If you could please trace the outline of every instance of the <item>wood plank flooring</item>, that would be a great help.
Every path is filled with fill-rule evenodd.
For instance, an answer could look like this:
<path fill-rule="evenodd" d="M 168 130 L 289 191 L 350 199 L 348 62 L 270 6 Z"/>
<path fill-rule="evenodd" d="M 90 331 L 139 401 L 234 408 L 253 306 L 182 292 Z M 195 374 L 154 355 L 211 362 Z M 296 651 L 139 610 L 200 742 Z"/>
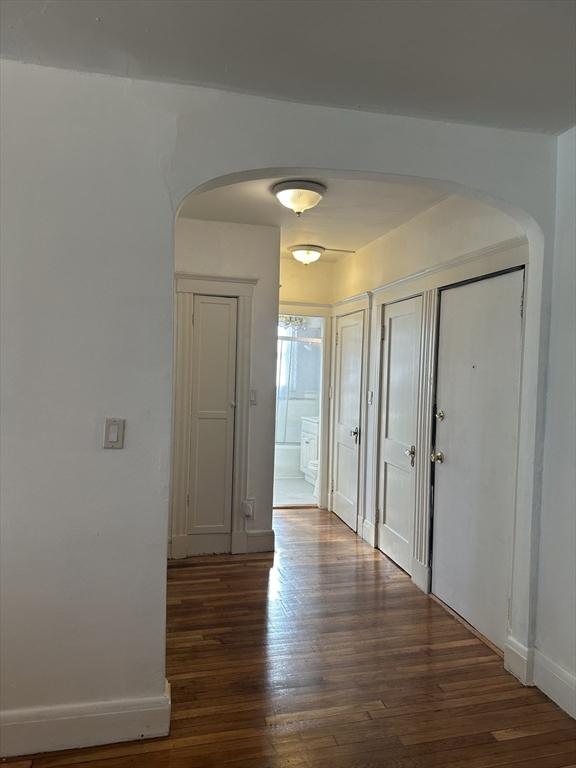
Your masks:
<path fill-rule="evenodd" d="M 172 734 L 168 738 L 36 756 L 19 762 L 27 768 L 217 768 L 506 768 L 576 768 L 576 723 L 536 689 L 525 688 L 504 671 L 501 659 L 448 613 L 414 587 L 407 576 L 381 554 L 365 544 L 331 513 L 315 510 L 282 510 L 275 512 L 277 554 L 200 557 L 172 563 L 168 571 L 167 673 L 173 688 Z"/>

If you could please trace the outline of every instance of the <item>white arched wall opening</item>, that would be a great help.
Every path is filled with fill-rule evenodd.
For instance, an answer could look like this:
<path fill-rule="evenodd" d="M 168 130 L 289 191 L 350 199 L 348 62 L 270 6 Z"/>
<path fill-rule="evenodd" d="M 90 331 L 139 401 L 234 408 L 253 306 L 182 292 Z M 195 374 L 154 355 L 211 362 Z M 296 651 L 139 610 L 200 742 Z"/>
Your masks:
<path fill-rule="evenodd" d="M 528 244 L 528 258 L 526 264 L 526 286 L 524 310 L 524 329 L 517 468 L 516 499 L 510 585 L 510 615 L 505 657 L 505 666 L 526 684 L 532 682 L 532 664 L 531 651 L 535 627 L 535 618 L 541 483 L 543 416 L 540 408 L 535 408 L 542 386 L 541 350 L 544 241 L 542 231 L 531 216 L 504 201 L 497 200 L 483 192 L 449 181 L 395 174 L 359 172 L 312 167 L 275 167 L 251 170 L 230 174 L 205 182 L 187 195 L 178 207 L 178 211 L 189 196 L 245 181 L 273 178 L 319 178 L 329 183 L 332 178 L 378 181 L 390 183 L 410 183 L 429 186 L 449 194 L 456 194 L 495 208 L 510 217 L 524 230 Z M 414 543 L 416 551 L 420 550 L 423 567 L 428 565 L 429 519 L 419 527 L 421 540 Z M 364 498 L 364 511 L 373 499 L 371 485 L 375 487 L 375 480 L 366 461 L 367 479 L 361 494 Z M 376 436 L 368 424 L 364 458 L 376 449 Z"/>

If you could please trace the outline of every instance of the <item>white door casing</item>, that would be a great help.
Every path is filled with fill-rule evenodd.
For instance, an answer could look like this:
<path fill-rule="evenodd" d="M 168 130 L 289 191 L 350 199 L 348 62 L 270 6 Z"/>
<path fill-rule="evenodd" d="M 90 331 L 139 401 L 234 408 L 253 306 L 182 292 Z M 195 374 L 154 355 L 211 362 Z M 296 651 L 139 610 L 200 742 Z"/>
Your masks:
<path fill-rule="evenodd" d="M 439 419 L 436 424 L 435 451 L 443 453 L 443 463 L 435 463 L 434 476 L 432 591 L 500 649 L 506 644 L 510 587 L 518 439 L 519 393 L 522 338 L 522 317 L 523 269 L 447 289 L 441 293 L 437 372 L 436 408 Z"/>
<path fill-rule="evenodd" d="M 252 304 L 256 280 L 247 278 L 229 278 L 177 273 L 175 282 L 176 300 L 174 364 L 174 393 L 170 532 L 169 551 L 170 558 L 184 558 L 192 555 L 225 552 L 270 551 L 273 547 L 273 530 L 247 529 L 243 501 L 249 497 L 249 445 L 251 366 Z M 196 296 L 229 297 L 237 301 L 236 380 L 236 405 L 234 417 L 234 431 L 231 533 L 189 533 L 189 494 L 191 414 L 193 368 L 191 359 L 193 348 L 194 318 L 194 305 Z"/>
<path fill-rule="evenodd" d="M 236 383 L 237 298 L 196 295 L 194 301 L 191 370 L 190 446 L 187 499 L 188 503 L 187 534 L 231 533 L 232 520 L 232 496 Z"/>
<path fill-rule="evenodd" d="M 422 314 L 422 298 L 420 296 L 384 306 L 382 333 L 382 405 L 380 417 L 380 431 L 378 547 L 408 573 L 412 574 L 413 545 L 416 491 L 416 479 L 418 394 Z"/>
<path fill-rule="evenodd" d="M 364 323 L 364 310 L 336 318 L 336 339 L 334 381 L 334 404 L 332 462 L 332 510 L 348 525 L 356 532 L 357 526 L 360 444 Z"/>

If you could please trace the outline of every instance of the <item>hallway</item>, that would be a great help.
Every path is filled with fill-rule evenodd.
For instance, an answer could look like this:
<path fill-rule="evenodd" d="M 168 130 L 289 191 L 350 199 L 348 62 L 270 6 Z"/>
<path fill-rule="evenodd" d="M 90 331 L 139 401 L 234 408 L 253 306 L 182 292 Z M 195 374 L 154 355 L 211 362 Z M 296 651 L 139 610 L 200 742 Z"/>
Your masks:
<path fill-rule="evenodd" d="M 249 768 L 486 768 L 497 765 L 518 768 L 567 768 L 576 764 L 576 723 L 537 690 L 523 687 L 504 671 L 499 657 L 411 584 L 407 576 L 377 551 L 365 544 L 331 513 L 315 510 L 280 510 L 275 513 L 277 548 L 275 559 L 266 554 L 201 557 L 171 562 L 168 573 L 167 673 L 172 686 L 172 732 L 170 738 L 47 755 L 21 765 L 42 768 L 76 765 L 82 768 L 211 768 L 222 766 Z"/>

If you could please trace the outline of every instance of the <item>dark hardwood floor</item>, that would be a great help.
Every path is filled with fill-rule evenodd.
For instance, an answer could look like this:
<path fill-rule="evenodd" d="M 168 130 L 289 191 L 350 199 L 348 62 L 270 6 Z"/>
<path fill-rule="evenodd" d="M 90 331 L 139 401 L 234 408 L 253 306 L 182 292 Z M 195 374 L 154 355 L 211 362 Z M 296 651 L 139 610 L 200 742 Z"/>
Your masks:
<path fill-rule="evenodd" d="M 504 670 L 501 659 L 440 606 L 422 594 L 394 564 L 360 540 L 331 513 L 315 510 L 282 510 L 275 513 L 277 554 L 199 557 L 171 563 L 168 573 L 168 616 L 167 671 L 173 695 L 172 733 L 168 738 L 50 754 L 22 761 L 22 767 L 47 768 L 74 765 L 84 768 L 472 768 L 576 768 L 576 723 L 536 689 L 523 687 Z"/>

